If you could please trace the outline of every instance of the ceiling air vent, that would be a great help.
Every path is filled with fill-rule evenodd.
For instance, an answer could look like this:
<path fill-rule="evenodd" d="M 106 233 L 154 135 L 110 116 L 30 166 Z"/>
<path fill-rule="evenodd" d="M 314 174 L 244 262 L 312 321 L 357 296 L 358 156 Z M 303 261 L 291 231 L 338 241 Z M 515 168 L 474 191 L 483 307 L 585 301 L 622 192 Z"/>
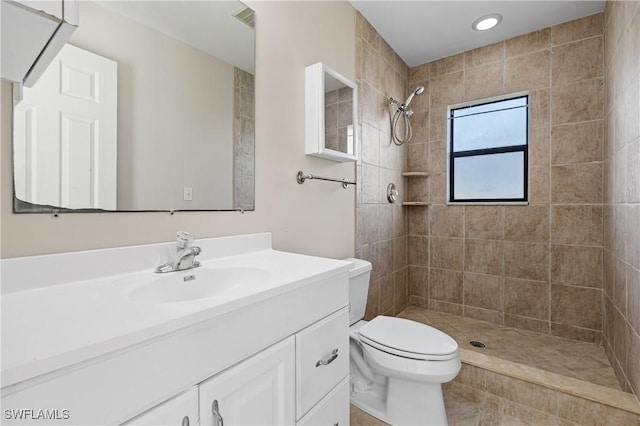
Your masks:
<path fill-rule="evenodd" d="M 246 6 L 234 12 L 232 15 L 239 20 L 250 27 L 255 29 L 255 12 L 249 7 Z"/>

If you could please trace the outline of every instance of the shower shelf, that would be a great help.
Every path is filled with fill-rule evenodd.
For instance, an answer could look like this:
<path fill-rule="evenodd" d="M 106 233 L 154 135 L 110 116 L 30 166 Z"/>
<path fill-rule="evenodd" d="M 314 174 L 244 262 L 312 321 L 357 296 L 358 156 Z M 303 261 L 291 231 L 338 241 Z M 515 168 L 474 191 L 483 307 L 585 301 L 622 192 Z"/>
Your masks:
<path fill-rule="evenodd" d="M 407 177 L 428 177 L 429 175 L 429 173 L 428 172 L 418 171 L 408 171 L 402 173 L 402 176 Z"/>
<path fill-rule="evenodd" d="M 404 206 L 428 206 L 429 204 L 428 202 L 416 201 L 408 201 L 401 204 Z"/>

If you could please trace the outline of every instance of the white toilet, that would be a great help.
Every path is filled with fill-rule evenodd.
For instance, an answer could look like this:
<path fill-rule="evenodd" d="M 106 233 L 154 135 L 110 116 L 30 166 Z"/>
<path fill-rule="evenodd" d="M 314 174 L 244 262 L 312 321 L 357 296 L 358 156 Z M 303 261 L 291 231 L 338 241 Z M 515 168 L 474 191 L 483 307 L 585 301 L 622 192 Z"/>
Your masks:
<path fill-rule="evenodd" d="M 348 258 L 354 265 L 350 272 L 349 288 L 350 306 L 350 357 L 351 403 L 371 415 L 393 425 L 446 425 L 447 421 L 441 384 L 453 380 L 460 370 L 461 366 L 457 343 L 450 336 L 430 326 L 406 319 L 383 316 L 379 316 L 368 322 L 362 320 L 365 313 L 372 264 L 364 260 Z"/>

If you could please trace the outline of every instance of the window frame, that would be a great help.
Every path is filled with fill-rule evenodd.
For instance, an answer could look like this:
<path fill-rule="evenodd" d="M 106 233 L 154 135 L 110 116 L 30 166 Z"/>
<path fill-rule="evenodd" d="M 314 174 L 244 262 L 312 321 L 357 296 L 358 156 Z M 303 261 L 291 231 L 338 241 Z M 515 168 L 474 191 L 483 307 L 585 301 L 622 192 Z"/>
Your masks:
<path fill-rule="evenodd" d="M 446 189 L 446 203 L 459 205 L 464 204 L 483 205 L 481 204 L 494 205 L 528 205 L 529 182 L 528 159 L 529 148 L 530 96 L 529 91 L 524 91 L 494 97 L 470 101 L 453 105 L 447 106 L 447 160 Z M 526 103 L 524 107 L 527 108 L 525 133 L 526 137 L 526 144 L 522 145 L 514 145 L 491 148 L 485 148 L 473 150 L 460 151 L 456 152 L 453 147 L 453 130 L 454 122 L 453 115 L 454 111 L 466 108 L 486 105 L 520 98 L 526 98 Z M 516 152 L 523 152 L 524 160 L 523 169 L 523 197 L 519 198 L 497 198 L 493 199 L 485 198 L 461 199 L 454 199 L 454 175 L 455 167 L 454 162 L 456 158 L 475 157 L 486 155 L 508 153 L 513 153 Z"/>

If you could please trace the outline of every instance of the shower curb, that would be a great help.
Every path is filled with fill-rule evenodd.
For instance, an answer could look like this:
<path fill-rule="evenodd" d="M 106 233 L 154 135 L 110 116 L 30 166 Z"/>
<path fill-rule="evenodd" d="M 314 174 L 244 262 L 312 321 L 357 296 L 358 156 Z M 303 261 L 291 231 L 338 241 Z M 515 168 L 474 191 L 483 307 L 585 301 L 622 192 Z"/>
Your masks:
<path fill-rule="evenodd" d="M 621 415 L 625 418 L 636 419 L 640 425 L 640 404 L 633 394 L 628 393 L 550 372 L 529 366 L 460 348 L 460 359 L 464 364 L 510 378 L 512 383 L 501 385 L 505 388 L 517 388 L 517 381 L 524 382 L 584 400 L 591 403 L 600 404 L 608 408 L 603 411 Z M 463 377 L 460 377 L 460 383 L 478 390 L 491 393 L 486 377 L 479 381 L 475 378 L 466 383 Z M 560 405 L 558 401 L 555 412 L 548 412 L 553 415 L 559 415 Z M 513 400 L 510 395 L 499 395 L 504 398 Z M 616 411 L 623 411 L 617 414 Z"/>

